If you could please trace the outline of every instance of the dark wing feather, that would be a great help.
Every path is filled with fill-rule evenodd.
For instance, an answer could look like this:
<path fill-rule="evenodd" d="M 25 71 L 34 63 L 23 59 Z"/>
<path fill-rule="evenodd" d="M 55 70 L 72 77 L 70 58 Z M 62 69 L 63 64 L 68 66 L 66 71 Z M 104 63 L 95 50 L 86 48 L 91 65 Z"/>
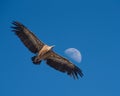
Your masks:
<path fill-rule="evenodd" d="M 60 72 L 64 72 L 73 77 L 76 79 L 78 79 L 78 75 L 80 75 L 82 78 L 83 74 L 80 68 L 79 68 L 75 65 L 73 64 L 65 58 L 59 55 L 52 51 L 50 51 L 50 56 L 48 56 L 46 60 L 47 62 L 46 63 L 50 66 L 56 69 L 57 70 L 62 71 Z"/>
<path fill-rule="evenodd" d="M 20 39 L 24 44 L 31 52 L 36 53 L 43 47 L 44 43 L 39 40 L 35 35 L 22 24 L 21 23 L 14 21 L 16 22 L 11 23 L 15 26 L 11 27 L 15 30 L 12 31 L 15 32 L 15 33 Z"/>

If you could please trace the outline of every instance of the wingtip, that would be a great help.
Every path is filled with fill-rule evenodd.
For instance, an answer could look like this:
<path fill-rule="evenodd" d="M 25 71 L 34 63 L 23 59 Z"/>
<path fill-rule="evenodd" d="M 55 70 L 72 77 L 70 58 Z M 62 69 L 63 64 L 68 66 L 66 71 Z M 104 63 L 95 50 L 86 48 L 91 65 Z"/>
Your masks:
<path fill-rule="evenodd" d="M 79 74 L 80 77 L 82 78 L 84 75 L 82 71 L 79 67 L 75 66 L 75 74 Z M 77 75 L 75 76 L 79 77 Z"/>
<path fill-rule="evenodd" d="M 72 71 L 67 73 L 68 75 L 72 77 L 76 80 L 79 79 L 79 75 L 81 78 L 84 76 L 81 69 L 79 67 L 75 66 L 75 67 Z"/>
<path fill-rule="evenodd" d="M 12 21 L 12 24 L 15 26 L 24 26 L 25 27 L 23 24 L 18 21 Z"/>
<path fill-rule="evenodd" d="M 16 25 L 18 21 L 12 21 L 11 23 L 14 25 Z"/>
<path fill-rule="evenodd" d="M 22 28 L 26 28 L 23 24 L 17 21 L 12 21 L 13 26 L 11 26 L 11 28 L 17 30 L 15 29 Z M 14 30 L 13 29 L 13 31 L 14 31 Z"/>

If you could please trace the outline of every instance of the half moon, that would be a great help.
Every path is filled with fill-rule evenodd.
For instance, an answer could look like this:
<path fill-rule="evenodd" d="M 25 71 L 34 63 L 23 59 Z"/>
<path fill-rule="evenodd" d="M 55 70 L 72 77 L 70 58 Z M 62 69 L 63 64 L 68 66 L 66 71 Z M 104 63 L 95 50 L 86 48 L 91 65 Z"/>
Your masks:
<path fill-rule="evenodd" d="M 66 55 L 75 61 L 79 63 L 81 62 L 82 58 L 80 51 L 75 48 L 69 48 L 64 51 Z"/>

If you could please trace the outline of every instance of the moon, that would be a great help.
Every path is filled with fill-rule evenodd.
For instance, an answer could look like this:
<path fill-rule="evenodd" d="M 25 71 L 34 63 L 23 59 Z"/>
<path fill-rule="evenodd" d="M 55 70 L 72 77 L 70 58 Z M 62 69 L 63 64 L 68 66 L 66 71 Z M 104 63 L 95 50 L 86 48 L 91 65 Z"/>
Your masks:
<path fill-rule="evenodd" d="M 80 63 L 82 59 L 82 55 L 81 55 L 80 51 L 75 48 L 69 48 L 64 51 L 66 55 L 75 61 L 79 63 Z"/>

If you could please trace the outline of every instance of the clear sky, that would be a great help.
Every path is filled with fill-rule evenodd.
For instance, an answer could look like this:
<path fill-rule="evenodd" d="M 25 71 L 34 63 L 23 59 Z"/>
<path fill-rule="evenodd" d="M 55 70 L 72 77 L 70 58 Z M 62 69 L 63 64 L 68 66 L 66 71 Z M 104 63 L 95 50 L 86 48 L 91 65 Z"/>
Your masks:
<path fill-rule="evenodd" d="M 116 1 L 117 0 L 0 0 L 0 37 L 1 35 L 0 42 L 1 40 L 0 47 L 0 96 L 120 96 L 120 35 L 120 0 Z M 73 47 L 79 49 L 81 53 L 83 58 L 81 63 L 77 63 L 72 61 L 83 70 L 84 77 L 79 79 L 80 80 L 75 80 L 67 75 L 55 70 L 48 66 L 43 61 L 40 66 L 33 65 L 30 58 L 35 55 L 31 53 L 11 31 L 10 25 L 13 20 L 17 20 L 25 25 L 40 38 L 44 42 L 49 45 L 55 45 L 54 50 L 63 56 L 65 56 L 64 51 L 65 49 Z"/>

